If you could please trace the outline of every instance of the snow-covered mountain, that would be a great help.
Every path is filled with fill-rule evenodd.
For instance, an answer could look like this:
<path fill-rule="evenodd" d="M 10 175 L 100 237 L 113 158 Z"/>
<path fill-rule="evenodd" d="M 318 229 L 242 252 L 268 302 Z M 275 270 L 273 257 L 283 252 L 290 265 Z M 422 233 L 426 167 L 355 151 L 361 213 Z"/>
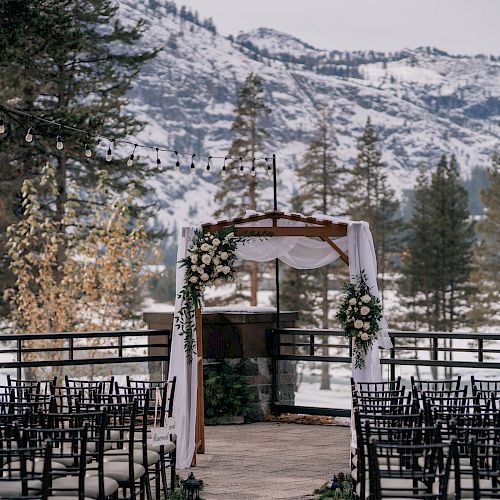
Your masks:
<path fill-rule="evenodd" d="M 250 72 L 258 73 L 264 82 L 268 103 L 272 110 L 267 126 L 270 134 L 269 153 L 277 153 L 281 207 L 285 208 L 296 181 L 294 169 L 300 163 L 321 105 L 328 104 L 333 108 L 333 119 L 338 141 L 337 150 L 338 161 L 350 165 L 355 160 L 355 145 L 369 115 L 379 134 L 391 181 L 398 191 L 411 187 L 420 163 L 434 164 L 443 152 L 456 154 L 465 177 L 474 166 L 487 166 L 491 152 L 500 144 L 500 56 L 452 56 L 436 49 L 423 48 L 388 54 L 366 51 L 347 52 L 319 50 L 288 34 L 264 28 L 226 38 L 173 12 L 162 0 L 140 2 L 121 0 L 121 15 L 123 22 L 145 18 L 148 27 L 141 43 L 143 48 L 162 47 L 162 52 L 142 70 L 130 95 L 132 102 L 130 109 L 148 124 L 139 140 L 155 145 L 159 144 L 182 151 L 224 156 L 231 141 L 231 126 L 238 88 Z M 213 195 L 220 178 L 217 174 L 222 161 L 212 161 L 212 175 L 192 178 L 188 173 L 191 156 L 180 156 L 184 172 L 174 172 L 175 158 L 163 155 L 162 163 L 171 167 L 153 181 L 159 206 L 159 219 L 165 226 L 206 220 L 214 208 Z M 201 172 L 206 164 L 205 160 L 197 163 Z"/>

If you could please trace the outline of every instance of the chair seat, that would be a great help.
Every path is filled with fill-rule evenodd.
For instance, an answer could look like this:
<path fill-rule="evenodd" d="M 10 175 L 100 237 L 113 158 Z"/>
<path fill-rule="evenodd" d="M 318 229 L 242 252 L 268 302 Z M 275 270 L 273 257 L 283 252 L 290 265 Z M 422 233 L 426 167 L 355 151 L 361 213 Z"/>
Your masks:
<path fill-rule="evenodd" d="M 115 449 L 104 452 L 104 458 L 106 462 L 128 462 L 128 456 L 124 454 L 127 451 L 123 449 Z M 160 455 L 156 452 L 152 450 L 147 450 L 147 464 L 148 466 L 152 465 L 156 463 L 160 460 Z M 144 465 L 143 460 L 144 457 L 142 449 L 134 449 L 133 456 L 134 462 L 138 464 Z"/>
<path fill-rule="evenodd" d="M 174 451 L 176 447 L 176 446 L 175 442 L 169 441 L 164 445 L 163 444 L 164 453 L 170 453 Z M 147 449 L 153 451 L 157 453 L 161 453 L 161 446 L 153 444 L 152 440 L 148 439 L 147 442 Z M 142 442 L 136 441 L 134 443 L 134 447 L 137 448 L 141 447 L 142 449 Z"/>
<path fill-rule="evenodd" d="M 36 460 L 34 461 L 26 461 L 26 467 L 27 473 L 31 474 L 34 472 L 39 474 L 43 473 L 44 466 L 44 462 L 41 460 Z M 57 470 L 62 470 L 62 475 L 64 475 L 64 471 L 67 467 L 65 465 L 53 460 L 51 463 L 51 467 L 52 471 Z M 11 477 L 20 477 L 20 472 L 19 468 L 18 470 L 11 470 Z M 4 472 L 4 477 L 8 476 L 8 471 L 7 468 Z M 7 464 L 5 467 L 8 468 Z M 17 461 L 12 462 L 16 463 Z"/>
<path fill-rule="evenodd" d="M 53 480 L 52 485 L 53 495 L 57 497 L 64 496 L 78 496 L 78 492 L 79 478 L 76 476 L 65 476 Z M 94 499 L 100 498 L 99 495 L 99 482 L 97 477 L 85 477 L 84 492 L 84 496 Z M 104 482 L 104 496 L 112 495 L 119 487 L 118 482 L 110 477 L 104 477 L 103 484 Z"/>
<path fill-rule="evenodd" d="M 0 497 L 11 498 L 22 497 L 22 481 L 18 480 L 4 480 L 0 482 Z M 29 494 L 34 495 L 39 494 L 42 487 L 42 482 L 38 480 L 28 480 Z"/>
<path fill-rule="evenodd" d="M 128 482 L 130 481 L 129 474 L 129 466 L 128 462 L 105 462 L 103 465 L 103 470 L 106 477 L 112 478 L 120 483 Z M 141 464 L 133 463 L 133 470 L 134 476 L 133 481 L 135 481 L 145 474 L 145 468 Z M 98 473 L 98 464 L 93 463 L 87 469 L 88 476 L 96 476 Z"/>

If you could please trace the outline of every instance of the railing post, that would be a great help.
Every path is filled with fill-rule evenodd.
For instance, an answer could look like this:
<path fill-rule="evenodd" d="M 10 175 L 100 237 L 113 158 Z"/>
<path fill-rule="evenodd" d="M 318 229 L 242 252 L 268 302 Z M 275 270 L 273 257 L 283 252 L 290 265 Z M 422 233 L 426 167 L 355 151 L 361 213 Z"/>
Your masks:
<path fill-rule="evenodd" d="M 478 338 L 478 360 L 479 362 L 483 362 L 484 354 L 483 350 L 484 348 L 484 342 L 482 338 Z"/>
<path fill-rule="evenodd" d="M 395 353 L 396 339 L 394 336 L 392 339 L 392 347 L 390 350 L 390 359 L 394 361 L 395 359 Z M 395 363 L 391 363 L 390 366 L 390 377 L 391 381 L 396 379 L 396 374 Z"/>
<path fill-rule="evenodd" d="M 17 379 L 20 380 L 22 379 L 22 370 L 21 366 L 22 360 L 22 340 L 18 339 L 16 343 L 17 343 L 17 358 L 18 366 L 16 370 L 17 375 Z"/>
<path fill-rule="evenodd" d="M 70 336 L 68 340 L 69 342 L 69 351 L 68 356 L 70 361 L 74 360 L 74 341 L 73 337 Z"/>
<path fill-rule="evenodd" d="M 276 329 L 271 329 L 272 341 L 271 343 L 272 347 L 271 370 L 271 408 L 278 402 L 278 362 L 277 358 L 279 354 L 280 344 L 280 332 Z"/>
<path fill-rule="evenodd" d="M 122 358 L 123 356 L 123 336 L 119 335 L 121 336 L 118 336 L 118 354 L 119 358 Z M 149 340 L 149 335 L 148 338 Z"/>
<path fill-rule="evenodd" d="M 309 337 L 309 354 L 310 356 L 314 356 L 315 354 L 315 341 L 314 334 L 310 334 Z"/>

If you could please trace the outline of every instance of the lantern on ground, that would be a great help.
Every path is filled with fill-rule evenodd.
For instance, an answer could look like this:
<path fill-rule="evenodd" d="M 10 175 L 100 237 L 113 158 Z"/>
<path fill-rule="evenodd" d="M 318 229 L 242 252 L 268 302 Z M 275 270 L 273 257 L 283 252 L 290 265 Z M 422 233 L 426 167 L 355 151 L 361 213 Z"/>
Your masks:
<path fill-rule="evenodd" d="M 191 500 L 200 499 L 199 494 L 201 490 L 203 485 L 203 481 L 196 479 L 192 471 L 186 479 L 181 481 L 183 489 L 183 495 L 186 499 Z"/>

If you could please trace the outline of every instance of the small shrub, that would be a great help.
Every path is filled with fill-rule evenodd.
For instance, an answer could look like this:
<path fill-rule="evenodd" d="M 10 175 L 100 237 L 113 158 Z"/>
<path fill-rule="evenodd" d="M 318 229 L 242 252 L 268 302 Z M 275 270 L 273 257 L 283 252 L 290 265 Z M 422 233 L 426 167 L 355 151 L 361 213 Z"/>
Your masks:
<path fill-rule="evenodd" d="M 334 475 L 330 481 L 326 483 L 318 489 L 313 492 L 317 500 L 325 500 L 329 499 L 342 500 L 350 500 L 352 497 L 352 478 L 350 474 L 339 473 L 338 475 Z"/>
<path fill-rule="evenodd" d="M 218 365 L 210 366 L 206 367 L 204 374 L 205 414 L 206 418 L 239 416 L 250 417 L 252 412 L 251 401 L 252 403 L 251 389 L 242 376 L 236 369 L 225 363 Z"/>

